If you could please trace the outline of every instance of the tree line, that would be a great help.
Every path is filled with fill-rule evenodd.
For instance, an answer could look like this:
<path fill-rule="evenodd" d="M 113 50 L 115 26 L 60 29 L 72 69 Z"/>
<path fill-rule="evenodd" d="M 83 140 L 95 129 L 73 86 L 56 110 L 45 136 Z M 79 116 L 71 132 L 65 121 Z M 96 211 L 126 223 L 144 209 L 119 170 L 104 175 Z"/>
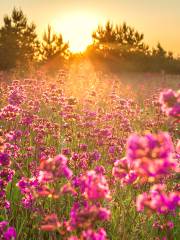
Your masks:
<path fill-rule="evenodd" d="M 69 53 L 69 45 L 63 41 L 63 38 L 61 34 L 55 34 L 49 25 L 44 33 L 42 40 L 40 41 L 36 32 L 36 25 L 33 23 L 29 23 L 27 18 L 24 14 L 22 10 L 14 8 L 12 12 L 11 16 L 6 15 L 3 20 L 3 24 L 0 28 L 0 70 L 7 71 L 18 68 L 23 72 L 27 72 L 32 66 L 40 66 L 50 62 L 55 59 L 59 66 L 68 57 Z"/>
<path fill-rule="evenodd" d="M 168 52 L 162 47 L 160 43 L 157 43 L 157 46 L 151 49 L 148 45 L 144 43 L 144 34 L 140 33 L 132 27 L 125 23 L 117 25 L 113 25 L 109 20 L 104 27 L 101 25 L 92 33 L 93 41 L 92 45 L 88 47 L 87 51 L 89 56 L 92 58 L 101 60 L 101 62 L 105 62 L 107 66 L 115 71 L 150 72 L 164 72 L 174 74 L 180 74 L 180 59 L 174 57 L 172 52 Z"/>
<path fill-rule="evenodd" d="M 105 26 L 99 25 L 96 30 L 92 34 L 92 44 L 88 46 L 88 47 L 84 54 L 91 59 L 105 63 L 114 71 L 134 71 L 155 72 L 164 71 L 168 73 L 180 74 L 180 59 L 174 58 L 173 53 L 171 52 L 166 52 L 159 42 L 156 47 L 151 49 L 148 45 L 144 43 L 144 35 L 125 23 L 117 25 L 115 25 L 108 21 Z M 33 23 L 29 23 L 27 18 L 21 9 L 14 8 L 10 16 L 6 15 L 3 20 L 3 24 L 0 27 L 0 71 L 9 71 L 15 69 L 19 69 L 23 74 L 33 67 L 46 66 L 46 65 L 51 66 L 51 68 L 57 69 L 72 57 L 68 43 L 63 41 L 63 35 L 54 33 L 52 27 L 48 26 L 44 33 L 42 40 L 40 41 L 36 32 L 36 25 Z"/>

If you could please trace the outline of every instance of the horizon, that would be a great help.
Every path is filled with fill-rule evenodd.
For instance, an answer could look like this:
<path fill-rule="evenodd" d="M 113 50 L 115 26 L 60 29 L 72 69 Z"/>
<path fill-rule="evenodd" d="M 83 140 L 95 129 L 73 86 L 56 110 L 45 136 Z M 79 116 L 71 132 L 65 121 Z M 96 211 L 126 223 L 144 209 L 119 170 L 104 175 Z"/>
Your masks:
<path fill-rule="evenodd" d="M 62 0 L 60 3 L 58 0 L 51 1 L 51 7 L 47 0 L 39 0 L 38 2 L 33 0 L 30 2 L 26 0 L 8 0 L 1 4 L 0 13 L 0 23 L 2 23 L 4 15 L 8 14 L 9 15 L 14 7 L 22 9 L 30 22 L 32 21 L 36 24 L 38 36 L 41 38 L 43 33 L 46 29 L 48 24 L 51 25 L 55 32 L 62 34 L 64 40 L 69 42 L 70 48 L 73 52 L 77 52 L 85 50 L 86 46 L 91 43 L 92 39 L 91 36 L 93 31 L 97 28 L 98 24 L 103 24 L 108 20 L 115 24 L 126 22 L 126 23 L 144 34 L 144 41 L 151 47 L 155 47 L 159 41 L 167 51 L 172 51 L 176 57 L 180 54 L 180 48 L 179 44 L 180 40 L 180 33 L 178 36 L 178 22 L 180 22 L 180 16 L 178 13 L 178 5 L 180 8 L 180 2 L 174 0 L 170 3 L 166 0 L 153 1 L 149 2 L 143 0 L 135 1 L 130 0 L 124 1 L 112 0 L 114 1 L 86 1 L 86 4 L 81 0 L 75 2 L 71 0 L 67 1 Z M 38 12 L 41 7 L 43 3 L 43 11 Z M 152 12 L 154 14 L 147 14 Z"/>

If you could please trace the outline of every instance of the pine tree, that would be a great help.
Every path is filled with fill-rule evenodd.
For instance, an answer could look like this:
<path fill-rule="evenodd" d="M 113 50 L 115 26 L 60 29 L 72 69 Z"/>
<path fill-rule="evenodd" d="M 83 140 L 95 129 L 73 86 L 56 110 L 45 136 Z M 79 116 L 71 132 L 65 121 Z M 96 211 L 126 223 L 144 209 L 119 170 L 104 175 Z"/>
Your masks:
<path fill-rule="evenodd" d="M 61 34 L 57 35 L 55 33 L 54 34 L 50 25 L 48 25 L 47 31 L 44 32 L 43 40 L 41 48 L 41 54 L 42 62 L 45 63 L 52 60 L 56 58 L 57 59 L 58 57 L 59 61 L 60 61 L 64 59 L 68 56 L 69 52 L 69 47 L 68 43 L 64 43 L 63 38 Z"/>
<path fill-rule="evenodd" d="M 14 8 L 10 17 L 5 15 L 3 25 L 0 29 L 0 70 L 9 70 L 18 66 L 26 71 L 30 63 L 34 61 L 37 55 L 38 49 L 38 45 L 39 43 L 37 39 L 37 35 L 35 31 L 37 27 L 32 23 L 28 24 L 27 18 L 26 17 L 21 9 L 19 10 Z"/>
<path fill-rule="evenodd" d="M 125 23 L 118 25 L 114 25 L 108 21 L 105 26 L 103 26 L 99 25 L 96 31 L 93 32 L 92 37 L 94 41 L 94 45 L 99 46 L 100 49 L 105 49 L 114 50 L 117 52 L 129 52 L 140 51 L 144 52 L 148 51 L 148 46 L 147 46 L 143 43 L 144 35 L 140 33 L 130 26 L 129 26 Z"/>
<path fill-rule="evenodd" d="M 165 58 L 167 53 L 161 45 L 162 44 L 158 43 L 155 49 L 154 48 L 152 54 L 157 57 L 161 58 Z"/>

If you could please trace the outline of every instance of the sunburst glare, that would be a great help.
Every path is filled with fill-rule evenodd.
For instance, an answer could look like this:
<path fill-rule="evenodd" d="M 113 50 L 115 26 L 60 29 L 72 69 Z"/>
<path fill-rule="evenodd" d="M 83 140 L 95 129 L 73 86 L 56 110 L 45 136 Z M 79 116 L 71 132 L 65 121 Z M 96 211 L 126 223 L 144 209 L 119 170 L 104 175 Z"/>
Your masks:
<path fill-rule="evenodd" d="M 56 32 L 61 33 L 63 34 L 65 41 L 69 41 L 70 49 L 73 52 L 83 52 L 92 41 L 92 32 L 96 29 L 97 25 L 99 22 L 98 17 L 92 14 L 84 13 L 75 13 L 77 14 L 73 14 L 67 15 L 62 18 L 60 18 L 56 17 L 52 22 L 53 27 Z"/>

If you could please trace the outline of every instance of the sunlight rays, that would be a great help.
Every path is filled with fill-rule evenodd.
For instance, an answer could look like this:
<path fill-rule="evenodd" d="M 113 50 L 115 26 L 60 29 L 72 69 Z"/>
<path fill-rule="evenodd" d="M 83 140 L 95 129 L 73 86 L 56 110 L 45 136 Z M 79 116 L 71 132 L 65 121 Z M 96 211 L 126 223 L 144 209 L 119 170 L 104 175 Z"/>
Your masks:
<path fill-rule="evenodd" d="M 54 28 L 55 31 L 63 34 L 65 40 L 69 42 L 70 46 L 70 50 L 73 52 L 81 52 L 85 50 L 88 45 L 92 42 L 92 36 L 91 38 L 92 33 L 96 28 L 98 23 L 99 23 L 98 17 L 92 14 L 84 13 L 81 12 L 79 13 L 67 15 L 67 13 L 63 18 L 59 18 L 57 17 L 53 20 L 52 24 Z"/>

